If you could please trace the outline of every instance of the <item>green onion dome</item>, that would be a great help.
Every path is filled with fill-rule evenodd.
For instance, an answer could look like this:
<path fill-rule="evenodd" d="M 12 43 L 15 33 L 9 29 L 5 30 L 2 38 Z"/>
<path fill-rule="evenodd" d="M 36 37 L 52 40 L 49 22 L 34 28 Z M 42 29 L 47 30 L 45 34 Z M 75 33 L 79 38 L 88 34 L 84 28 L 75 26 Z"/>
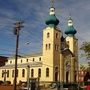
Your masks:
<path fill-rule="evenodd" d="M 73 25 L 73 19 L 72 21 L 71 16 L 68 21 L 68 26 L 65 32 L 65 34 L 70 36 L 74 36 L 77 32 Z"/>
<path fill-rule="evenodd" d="M 59 20 L 56 18 L 55 13 L 55 8 L 51 7 L 50 10 L 49 16 L 45 22 L 45 23 L 51 27 L 55 27 L 59 24 Z"/>

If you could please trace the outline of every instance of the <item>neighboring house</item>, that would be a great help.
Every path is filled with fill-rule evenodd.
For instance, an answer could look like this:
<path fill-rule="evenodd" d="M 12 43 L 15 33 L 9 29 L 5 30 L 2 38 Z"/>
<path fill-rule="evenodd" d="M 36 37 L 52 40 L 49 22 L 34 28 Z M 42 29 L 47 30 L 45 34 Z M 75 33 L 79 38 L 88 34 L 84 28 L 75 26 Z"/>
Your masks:
<path fill-rule="evenodd" d="M 79 78 L 79 82 L 84 82 L 84 78 L 86 74 L 86 71 L 84 70 L 79 70 L 79 76 L 78 74 Z"/>
<path fill-rule="evenodd" d="M 88 82 L 86 81 L 90 80 L 90 71 L 89 73 L 90 69 L 89 71 L 86 70 L 90 68 L 87 63 L 83 63 L 85 64 L 81 64 L 79 67 L 79 71 L 78 76 L 79 82 Z"/>
<path fill-rule="evenodd" d="M 63 37 L 62 34 L 61 29 L 57 28 L 58 23 L 59 25 L 59 20 L 56 18 L 55 13 L 55 8 L 51 7 L 50 10 L 49 16 L 46 21 L 47 26 L 43 31 L 43 41 L 42 52 L 40 53 L 29 55 L 24 56 L 22 57 L 18 57 L 18 61 L 17 78 L 17 82 L 18 84 L 20 80 L 21 81 L 26 82 L 29 74 L 30 79 L 31 78 L 39 78 L 40 81 L 49 82 L 47 81 L 52 81 L 69 82 L 76 82 L 76 73 L 78 69 L 78 41 L 76 37 L 75 38 L 76 30 L 74 28 L 73 23 L 73 19 L 72 21 L 71 16 L 68 20 L 68 25 L 66 31 L 65 30 L 66 37 Z M 0 80 L 12 81 L 11 82 L 13 85 L 14 75 L 15 57 L 10 57 L 9 59 L 8 57 L 8 62 L 6 62 L 5 66 L 0 67 L 0 71 L 1 75 L 0 76 Z M 3 73 L 6 72 L 5 74 Z"/>
<path fill-rule="evenodd" d="M 0 67 L 5 65 L 5 62 L 9 60 L 6 59 L 8 58 L 4 56 L 0 56 Z"/>

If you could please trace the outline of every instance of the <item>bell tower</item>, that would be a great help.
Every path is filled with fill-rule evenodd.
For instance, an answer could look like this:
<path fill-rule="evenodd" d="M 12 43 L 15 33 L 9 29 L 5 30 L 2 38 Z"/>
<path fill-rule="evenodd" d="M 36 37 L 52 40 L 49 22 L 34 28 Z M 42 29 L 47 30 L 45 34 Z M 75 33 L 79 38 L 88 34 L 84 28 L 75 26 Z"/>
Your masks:
<path fill-rule="evenodd" d="M 69 17 L 68 22 L 68 26 L 65 32 L 66 36 L 67 34 L 66 38 L 66 42 L 68 45 L 70 50 L 73 54 L 72 58 L 71 59 L 71 67 L 70 72 L 71 72 L 70 76 L 71 78 L 71 82 L 77 81 L 76 80 L 76 75 L 75 77 L 76 73 L 76 72 L 78 68 L 78 41 L 76 37 L 75 36 L 75 35 L 77 32 L 73 25 L 73 21 L 71 17 Z"/>
<path fill-rule="evenodd" d="M 53 6 L 53 2 L 50 8 L 49 15 L 45 22 L 47 26 L 43 31 L 43 62 L 48 65 L 43 67 L 46 68 L 48 67 L 50 72 L 50 77 L 48 81 L 57 81 L 58 79 L 58 75 L 59 71 L 58 73 L 59 66 L 60 52 L 60 44 L 61 32 L 57 27 L 58 23 L 59 25 L 59 20 L 56 18 L 55 13 L 55 8 Z"/>

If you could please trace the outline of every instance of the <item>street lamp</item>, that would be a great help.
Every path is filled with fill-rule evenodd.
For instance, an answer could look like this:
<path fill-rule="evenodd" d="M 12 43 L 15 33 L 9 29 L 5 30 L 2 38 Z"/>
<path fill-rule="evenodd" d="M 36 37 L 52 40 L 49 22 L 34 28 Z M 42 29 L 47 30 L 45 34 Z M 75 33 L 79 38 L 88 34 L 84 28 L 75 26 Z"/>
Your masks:
<path fill-rule="evenodd" d="M 31 66 L 27 65 L 27 90 L 29 90 L 30 86 L 29 78 L 30 72 L 30 67 Z"/>
<path fill-rule="evenodd" d="M 19 21 L 20 22 L 17 22 L 13 25 L 15 25 L 14 29 L 14 33 L 16 36 L 16 46 L 15 59 L 15 69 L 14 82 L 14 90 L 17 90 L 17 85 L 16 87 L 17 79 L 17 65 L 18 53 L 19 41 L 19 32 L 23 26 L 22 25 L 23 22 Z"/>
<path fill-rule="evenodd" d="M 4 84 L 6 84 L 6 74 L 7 74 L 6 70 L 3 72 L 4 76 Z"/>

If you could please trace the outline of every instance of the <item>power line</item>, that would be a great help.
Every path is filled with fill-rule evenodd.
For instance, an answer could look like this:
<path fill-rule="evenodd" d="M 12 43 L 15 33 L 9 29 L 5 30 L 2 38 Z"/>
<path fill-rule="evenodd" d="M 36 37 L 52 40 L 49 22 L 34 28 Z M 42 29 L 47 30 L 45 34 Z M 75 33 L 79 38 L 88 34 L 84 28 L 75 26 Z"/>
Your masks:
<path fill-rule="evenodd" d="M 38 36 L 38 35 L 35 36 L 35 32 L 33 32 L 32 30 L 26 32 L 26 31 L 22 31 L 25 32 L 26 34 L 23 34 L 27 36 L 25 38 L 30 38 L 30 40 L 36 40 L 36 41 L 41 41 L 41 35 Z M 31 33 L 29 34 L 29 33 Z M 27 34 L 27 35 L 26 34 Z M 40 37 L 39 36 L 40 36 Z M 22 37 L 21 38 L 22 38 Z M 31 37 L 31 38 L 30 37 Z"/>
<path fill-rule="evenodd" d="M 0 48 L 0 50 L 10 52 L 12 53 L 15 52 L 15 51 L 2 48 Z"/>

